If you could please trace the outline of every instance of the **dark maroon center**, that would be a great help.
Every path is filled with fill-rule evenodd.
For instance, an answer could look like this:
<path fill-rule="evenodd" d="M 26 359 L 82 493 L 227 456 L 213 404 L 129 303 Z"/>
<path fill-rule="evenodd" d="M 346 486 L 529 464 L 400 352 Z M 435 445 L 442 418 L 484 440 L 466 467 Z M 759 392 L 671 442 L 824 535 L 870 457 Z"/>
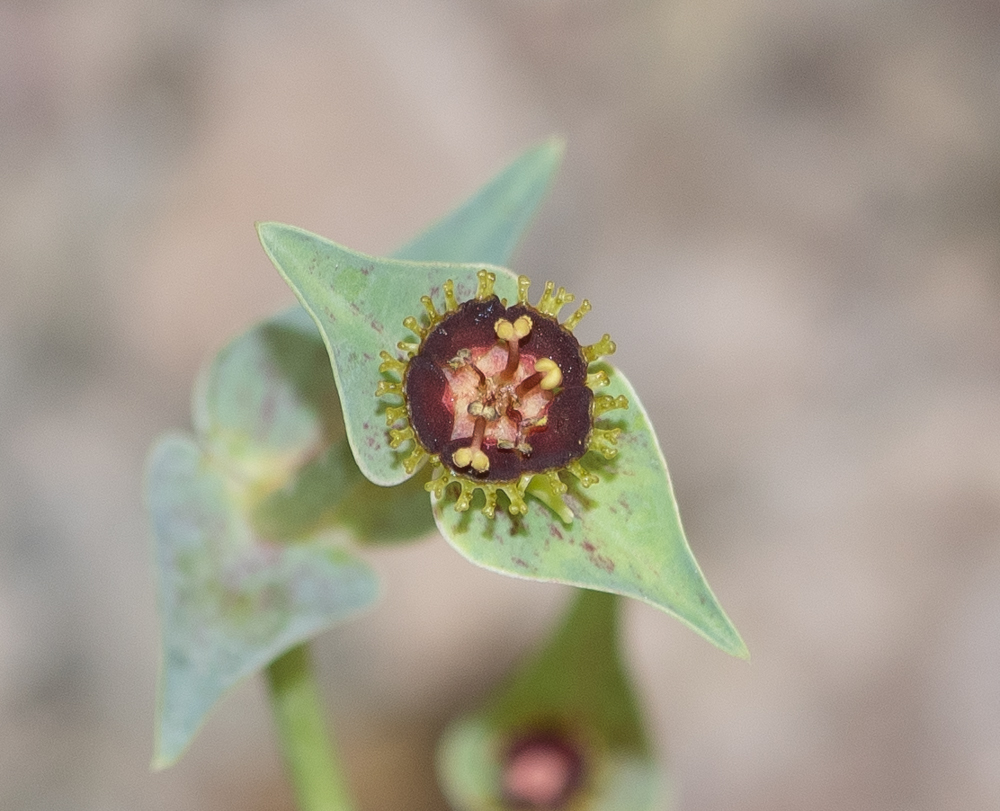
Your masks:
<path fill-rule="evenodd" d="M 482 301 L 475 299 L 462 303 L 455 312 L 449 313 L 426 335 L 416 356 L 411 359 L 403 383 L 411 425 L 421 445 L 454 472 L 485 482 L 515 481 L 524 473 L 538 473 L 563 467 L 584 455 L 591 428 L 593 393 L 586 385 L 587 365 L 579 341 L 553 318 L 521 303 L 506 308 L 495 295 Z M 502 321 L 522 327 L 530 324 L 526 335 L 498 338 Z M 558 366 L 557 385 L 553 385 L 545 371 Z M 470 464 L 471 451 L 481 452 L 485 456 Z"/>

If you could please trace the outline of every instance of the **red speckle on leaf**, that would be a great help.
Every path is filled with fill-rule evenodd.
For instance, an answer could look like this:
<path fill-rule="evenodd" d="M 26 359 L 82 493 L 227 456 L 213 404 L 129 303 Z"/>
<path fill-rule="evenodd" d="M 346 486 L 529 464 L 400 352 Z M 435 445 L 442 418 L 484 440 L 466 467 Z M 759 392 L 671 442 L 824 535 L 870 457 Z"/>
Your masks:
<path fill-rule="evenodd" d="M 590 558 L 592 564 L 601 569 L 609 573 L 613 572 L 615 568 L 615 562 L 607 557 L 598 553 L 594 544 L 585 541 L 582 546 Z"/>

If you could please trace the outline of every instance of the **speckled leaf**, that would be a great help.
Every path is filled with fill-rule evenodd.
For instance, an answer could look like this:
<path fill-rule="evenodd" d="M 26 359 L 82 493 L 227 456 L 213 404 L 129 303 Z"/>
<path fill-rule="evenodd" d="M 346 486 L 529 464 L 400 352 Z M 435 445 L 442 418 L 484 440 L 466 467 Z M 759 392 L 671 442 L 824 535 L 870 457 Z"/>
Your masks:
<path fill-rule="evenodd" d="M 384 350 L 397 355 L 396 342 L 415 337 L 401 325 L 405 317 L 422 315 L 421 297 L 429 295 L 438 302 L 443 301 L 442 285 L 448 278 L 455 281 L 455 294 L 460 301 L 474 296 L 477 286 L 476 272 L 487 266 L 404 261 L 364 255 L 293 226 L 264 222 L 257 227 L 265 250 L 319 327 L 329 353 L 343 405 L 348 438 L 356 460 L 364 475 L 377 485 L 387 486 L 401 483 L 408 478 L 400 461 L 404 454 L 389 449 L 385 416 L 386 398 L 376 398 L 375 391 L 383 376 L 379 370 L 379 353 Z M 516 300 L 516 277 L 508 269 L 489 267 L 497 275 L 496 294 Z"/>
<path fill-rule="evenodd" d="M 637 702 L 621 661 L 618 639 L 617 596 L 593 591 L 578 591 L 564 621 L 542 650 L 490 699 L 483 709 L 450 725 L 439 746 L 438 767 L 441 784 L 452 806 L 459 811 L 498 811 L 512 805 L 511 789 L 517 786 L 511 754 L 524 741 L 541 741 L 543 745 L 557 743 L 580 758 L 579 786 L 566 799 L 565 806 L 582 811 L 647 811 L 657 799 L 659 779 Z M 538 789 L 536 771 L 527 787 Z"/>
<path fill-rule="evenodd" d="M 477 510 L 481 492 L 466 513 L 454 511 L 455 494 L 446 492 L 443 500 L 432 504 L 439 530 L 458 551 L 480 566 L 518 577 L 570 584 L 635 597 L 671 613 L 727 653 L 746 659 L 748 651 L 711 591 L 685 539 L 664 458 L 651 425 L 635 391 L 620 372 L 605 365 L 612 383 L 600 392 L 628 397 L 629 409 L 609 412 L 597 422 L 601 427 L 622 427 L 617 458 L 607 461 L 592 451 L 586 458 L 587 466 L 599 475 L 601 482 L 583 490 L 571 482 L 565 499 L 577 517 L 567 526 L 553 512 L 530 497 L 527 515 L 514 517 L 498 508 L 492 520 Z"/>
<path fill-rule="evenodd" d="M 245 515 L 246 493 L 191 437 L 167 434 L 154 448 L 149 459 L 146 484 L 147 502 L 155 535 L 163 657 L 159 682 L 154 767 L 162 768 L 174 762 L 188 745 L 213 706 L 226 691 L 288 649 L 335 622 L 346 619 L 372 603 L 378 591 L 375 573 L 365 564 L 320 538 L 300 538 L 298 543 L 279 543 L 261 538 Z"/>

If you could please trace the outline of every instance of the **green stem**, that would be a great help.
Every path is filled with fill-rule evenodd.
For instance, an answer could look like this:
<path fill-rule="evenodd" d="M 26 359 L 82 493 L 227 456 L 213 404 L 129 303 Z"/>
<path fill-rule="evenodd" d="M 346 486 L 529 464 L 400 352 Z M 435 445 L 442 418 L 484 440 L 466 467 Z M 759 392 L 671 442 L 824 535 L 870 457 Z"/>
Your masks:
<path fill-rule="evenodd" d="M 290 778 L 293 785 L 299 811 L 350 811 L 353 807 L 335 749 L 325 727 L 322 703 L 312 672 L 308 647 L 304 643 L 291 649 L 270 664 L 266 670 L 279 741 Z"/>

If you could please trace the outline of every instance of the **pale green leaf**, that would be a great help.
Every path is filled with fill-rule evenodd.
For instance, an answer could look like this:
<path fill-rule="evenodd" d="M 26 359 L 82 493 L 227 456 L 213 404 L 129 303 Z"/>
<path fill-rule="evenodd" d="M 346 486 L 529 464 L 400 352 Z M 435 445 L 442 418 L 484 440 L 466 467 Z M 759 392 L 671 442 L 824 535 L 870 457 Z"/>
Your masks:
<path fill-rule="evenodd" d="M 179 757 L 204 721 L 208 712 L 228 689 L 295 644 L 371 605 L 377 595 L 377 578 L 369 566 L 318 538 L 304 543 L 281 544 L 258 538 L 241 508 L 242 492 L 193 440 L 183 435 L 165 435 L 152 450 L 147 470 L 147 504 L 157 541 L 156 557 L 163 656 L 159 685 L 154 767 L 167 767 Z"/>
<path fill-rule="evenodd" d="M 516 299 L 516 277 L 508 269 L 484 266 L 404 261 L 361 254 L 301 229 L 276 223 L 260 223 L 257 229 L 266 252 L 318 326 L 328 350 L 343 405 L 347 433 L 356 461 L 366 477 L 379 486 L 397 485 L 408 478 L 400 460 L 406 454 L 390 450 L 385 416 L 386 398 L 376 398 L 376 389 L 383 376 L 379 369 L 379 353 L 384 350 L 396 357 L 396 342 L 416 337 L 402 326 L 404 318 L 423 314 L 420 298 L 428 295 L 440 304 L 443 299 L 442 284 L 449 279 L 455 281 L 455 294 L 459 300 L 471 298 L 477 289 L 477 271 L 486 268 L 497 275 L 496 291 L 499 296 Z"/>
<path fill-rule="evenodd" d="M 619 371 L 605 365 L 612 383 L 600 392 L 628 397 L 629 409 L 609 412 L 597 422 L 602 427 L 622 427 L 616 459 L 608 461 L 592 451 L 583 460 L 602 480 L 584 490 L 564 476 L 571 488 L 564 498 L 576 517 L 568 526 L 542 503 L 528 498 L 529 510 L 524 516 L 511 516 L 498 508 L 494 519 L 488 518 L 477 509 L 481 493 L 466 512 L 455 512 L 453 495 L 446 491 L 444 500 L 434 502 L 434 512 L 440 531 L 459 552 L 480 566 L 517 577 L 563 583 L 635 597 L 673 614 L 722 650 L 742 658 L 748 657 L 747 649 L 711 591 L 686 541 L 666 466 L 652 426 L 633 388 Z"/>

